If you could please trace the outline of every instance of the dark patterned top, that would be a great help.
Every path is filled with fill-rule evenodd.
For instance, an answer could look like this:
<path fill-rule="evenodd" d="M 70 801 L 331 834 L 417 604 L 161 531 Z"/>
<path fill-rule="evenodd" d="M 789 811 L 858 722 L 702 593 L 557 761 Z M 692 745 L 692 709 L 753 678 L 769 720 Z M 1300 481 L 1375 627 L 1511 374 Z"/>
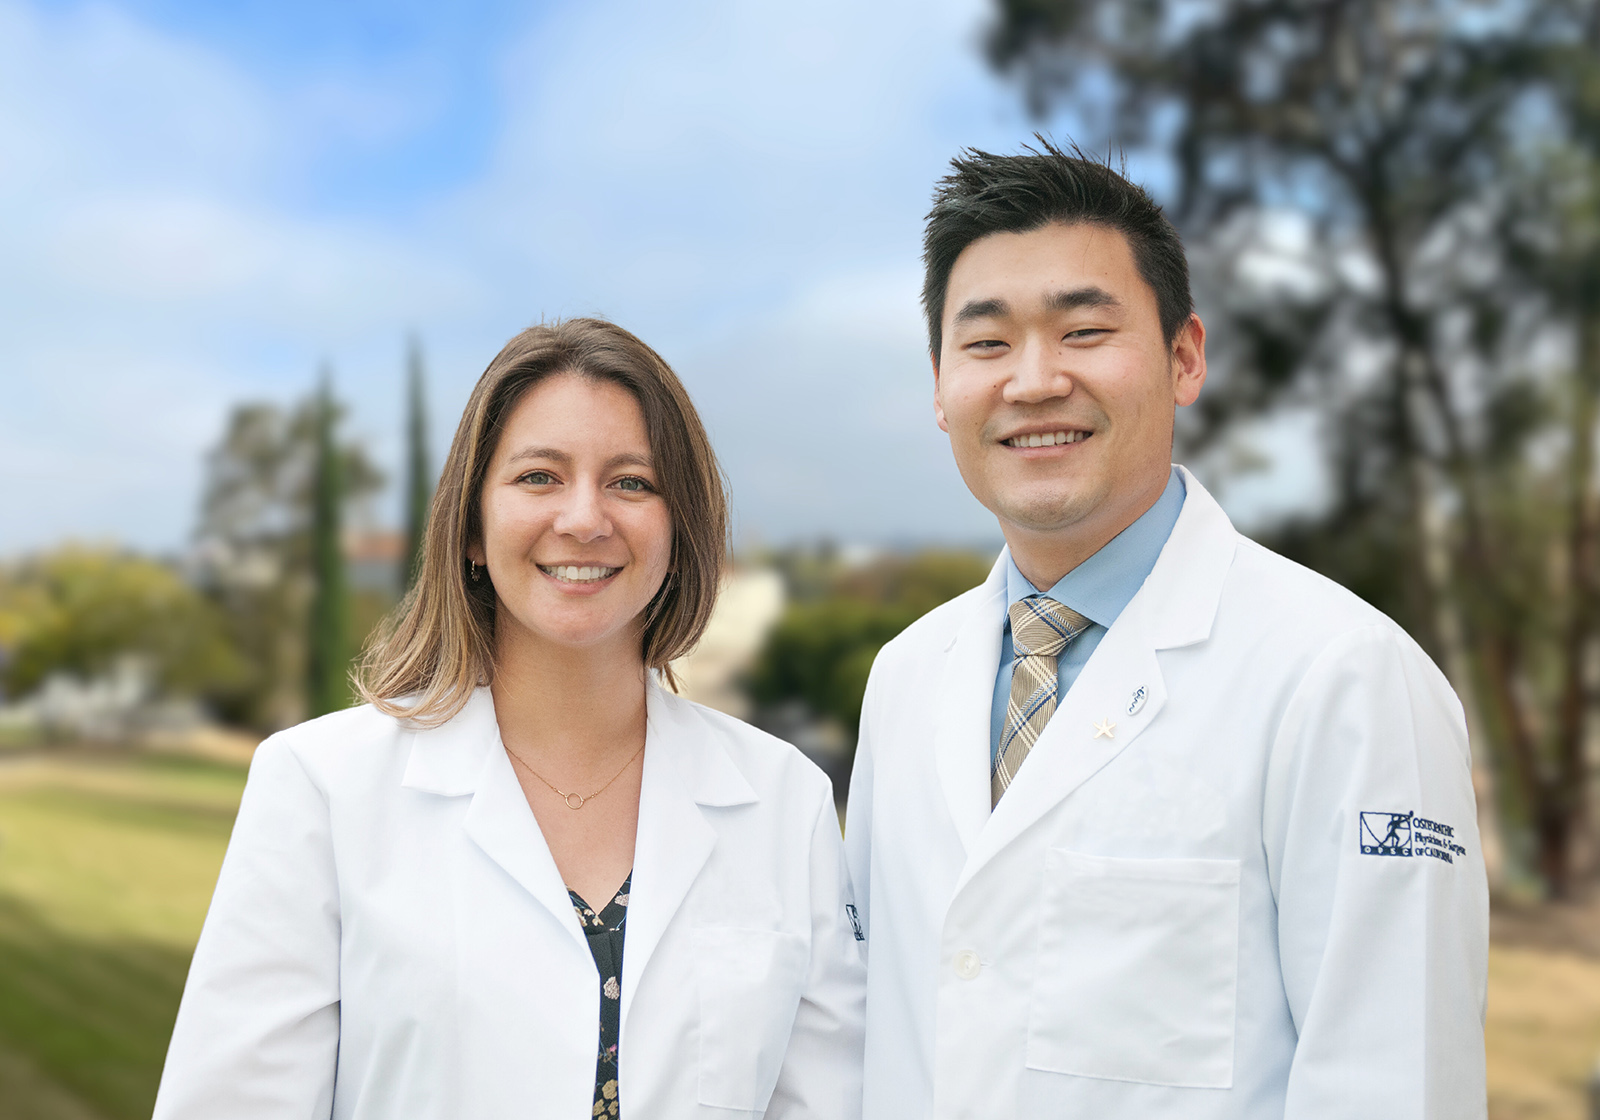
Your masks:
<path fill-rule="evenodd" d="M 618 1088 L 618 1048 L 620 1029 L 620 980 L 622 972 L 625 925 L 631 880 L 631 872 L 610 902 L 598 913 L 569 887 L 569 896 L 584 931 L 601 979 L 600 1026 L 593 1113 L 592 1117 L 613 1120 L 619 1115 Z"/>

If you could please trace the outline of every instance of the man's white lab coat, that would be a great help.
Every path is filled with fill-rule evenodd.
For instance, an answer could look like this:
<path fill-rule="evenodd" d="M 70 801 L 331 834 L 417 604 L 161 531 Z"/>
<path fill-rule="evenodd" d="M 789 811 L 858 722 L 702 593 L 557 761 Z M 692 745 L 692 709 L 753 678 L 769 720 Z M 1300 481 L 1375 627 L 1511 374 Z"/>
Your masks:
<path fill-rule="evenodd" d="M 1215 502 L 1186 471 L 1187 501 L 1149 579 L 1103 638 L 992 815 L 989 802 L 990 712 L 1005 610 L 1004 557 L 985 584 L 928 614 L 880 652 L 868 687 L 848 810 L 846 846 L 869 947 L 865 1114 L 871 1120 L 972 1120 L 1061 1117 L 1101 1120 L 1376 1120 L 1472 1120 L 1486 1115 L 1483 1041 L 1488 911 L 1464 723 L 1458 701 L 1437 668 L 1394 623 L 1343 589 L 1239 536 Z"/>
<path fill-rule="evenodd" d="M 461 713 L 437 729 L 413 732 L 369 707 L 338 713 L 272 737 L 256 755 L 218 887 L 193 961 L 155 1109 L 156 1120 L 338 1117 L 365 1120 L 584 1120 L 591 1116 L 599 1035 L 600 977 L 560 876 L 501 745 L 491 696 L 480 688 Z M 621 989 L 620 1115 L 638 1120 L 755 1117 L 837 1120 L 859 1116 L 863 964 L 852 924 L 836 814 L 827 778 L 793 749 L 747 726 L 652 686 Z"/>

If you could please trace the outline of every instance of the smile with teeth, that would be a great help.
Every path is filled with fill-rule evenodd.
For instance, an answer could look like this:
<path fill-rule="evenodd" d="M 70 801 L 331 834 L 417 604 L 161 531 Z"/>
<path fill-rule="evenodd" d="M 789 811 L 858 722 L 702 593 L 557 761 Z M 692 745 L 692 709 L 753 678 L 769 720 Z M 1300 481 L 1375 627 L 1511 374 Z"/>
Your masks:
<path fill-rule="evenodd" d="M 1078 442 L 1089 437 L 1090 432 L 1078 430 L 1065 430 L 1051 433 L 1037 433 L 1026 435 L 1019 435 L 1003 442 L 1008 446 L 1022 448 L 1046 447 Z"/>
<path fill-rule="evenodd" d="M 562 565 L 551 566 L 539 565 L 541 571 L 561 582 L 572 583 L 592 583 L 609 578 L 620 571 L 620 567 Z"/>

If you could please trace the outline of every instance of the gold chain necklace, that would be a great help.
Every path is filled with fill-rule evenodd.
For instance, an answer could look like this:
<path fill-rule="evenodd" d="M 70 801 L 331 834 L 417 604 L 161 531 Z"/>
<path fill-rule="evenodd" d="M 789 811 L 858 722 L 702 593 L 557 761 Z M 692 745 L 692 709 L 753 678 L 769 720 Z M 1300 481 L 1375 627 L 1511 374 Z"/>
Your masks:
<path fill-rule="evenodd" d="M 570 810 L 579 810 L 588 802 L 602 793 L 622 775 L 644 751 L 644 743 L 639 749 L 610 780 L 589 795 L 564 792 L 545 779 L 515 753 L 506 748 L 508 755 L 531 775 L 560 796 Z"/>

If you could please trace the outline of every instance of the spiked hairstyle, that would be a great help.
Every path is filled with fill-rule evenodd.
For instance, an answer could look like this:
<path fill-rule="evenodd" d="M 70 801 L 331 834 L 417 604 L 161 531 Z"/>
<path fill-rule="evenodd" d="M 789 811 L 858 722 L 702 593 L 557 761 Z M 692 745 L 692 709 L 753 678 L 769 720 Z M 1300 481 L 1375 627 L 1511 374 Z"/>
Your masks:
<path fill-rule="evenodd" d="M 958 257 L 970 244 L 992 233 L 1026 233 L 1053 223 L 1086 223 L 1117 231 L 1126 238 L 1141 277 L 1154 293 L 1164 339 L 1170 345 L 1193 311 L 1186 256 L 1176 229 L 1146 192 L 1108 164 L 1088 157 L 1074 144 L 1063 150 L 1042 135 L 1035 135 L 1040 147 L 1025 146 L 1022 154 L 1002 156 L 968 148 L 951 161 L 952 170 L 936 187 L 932 209 L 927 216 L 924 240 L 925 278 L 922 295 L 932 356 L 937 364 L 942 347 L 942 321 L 950 274 Z"/>

